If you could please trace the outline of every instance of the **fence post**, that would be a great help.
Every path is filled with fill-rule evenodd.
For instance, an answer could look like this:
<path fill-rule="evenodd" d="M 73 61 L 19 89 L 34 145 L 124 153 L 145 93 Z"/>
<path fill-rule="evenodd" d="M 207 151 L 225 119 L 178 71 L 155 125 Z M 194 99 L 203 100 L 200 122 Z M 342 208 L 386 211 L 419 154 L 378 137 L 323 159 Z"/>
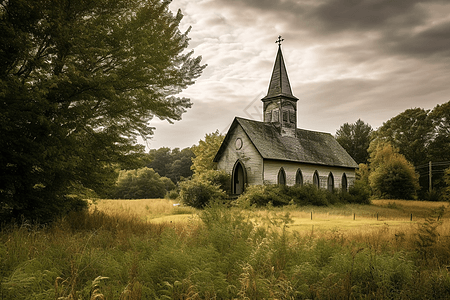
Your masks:
<path fill-rule="evenodd" d="M 413 221 L 413 214 L 411 212 L 410 217 L 410 221 Z"/>
<path fill-rule="evenodd" d="M 353 220 L 355 220 L 355 218 L 356 214 L 354 212 L 353 214 Z"/>

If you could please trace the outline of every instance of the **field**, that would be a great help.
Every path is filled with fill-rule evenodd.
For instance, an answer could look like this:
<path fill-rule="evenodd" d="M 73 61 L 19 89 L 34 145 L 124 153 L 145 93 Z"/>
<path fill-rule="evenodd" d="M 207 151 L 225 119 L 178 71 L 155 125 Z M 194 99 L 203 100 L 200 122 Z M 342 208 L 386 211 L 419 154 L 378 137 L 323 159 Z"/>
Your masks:
<path fill-rule="evenodd" d="M 429 299 L 450 299 L 450 217 L 447 203 L 391 200 L 375 200 L 372 205 L 343 205 L 328 207 L 288 207 L 244 210 L 217 205 L 202 211 L 177 205 L 175 201 L 160 199 L 141 200 L 98 200 L 92 204 L 88 213 L 78 213 L 61 219 L 55 225 L 45 228 L 28 224 L 3 229 L 0 234 L 0 299 Z"/>
<path fill-rule="evenodd" d="M 442 207 L 448 208 L 449 204 L 445 202 L 433 202 L 402 200 L 373 200 L 371 205 L 344 205 L 328 207 L 316 207 L 312 206 L 300 207 L 287 207 L 246 211 L 248 215 L 263 216 L 289 213 L 293 222 L 289 226 L 291 230 L 300 231 L 309 231 L 313 230 L 318 231 L 341 230 L 356 230 L 364 226 L 365 229 L 376 229 L 387 225 L 391 227 L 408 227 L 415 226 L 431 214 L 433 210 Z M 162 199 L 144 199 L 140 200 L 101 200 L 92 205 L 91 209 L 100 211 L 110 214 L 128 214 L 146 222 L 161 223 L 167 222 L 172 223 L 186 222 L 194 219 L 199 220 L 198 215 L 201 211 L 188 207 L 179 206 L 177 201 Z M 450 210 L 447 209 L 442 217 L 443 221 L 450 219 Z"/>

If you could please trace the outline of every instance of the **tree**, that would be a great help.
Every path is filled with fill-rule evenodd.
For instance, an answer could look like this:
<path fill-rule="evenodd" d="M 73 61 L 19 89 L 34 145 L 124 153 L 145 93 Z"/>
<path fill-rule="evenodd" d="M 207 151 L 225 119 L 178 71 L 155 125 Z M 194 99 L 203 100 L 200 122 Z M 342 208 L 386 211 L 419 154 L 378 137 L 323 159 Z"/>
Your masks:
<path fill-rule="evenodd" d="M 373 141 L 369 147 L 370 157 L 370 169 L 369 182 L 374 194 L 378 197 L 390 199 L 413 199 L 415 196 L 418 189 L 420 188 L 419 183 L 419 177 L 411 163 L 407 161 L 403 155 L 399 153 L 397 149 L 387 142 Z"/>
<path fill-rule="evenodd" d="M 185 148 L 180 151 L 178 147 L 171 150 L 167 147 L 163 147 L 158 149 L 151 149 L 149 153 L 149 157 L 150 161 L 148 165 L 149 168 L 153 168 L 156 172 L 162 176 L 166 176 L 176 183 L 182 178 L 189 178 L 193 175 L 191 168 L 192 162 L 192 158 L 195 156 L 190 148 Z"/>
<path fill-rule="evenodd" d="M 213 133 L 205 135 L 205 140 L 200 140 L 198 145 L 193 146 L 192 150 L 195 156 L 192 160 L 193 163 L 191 167 L 194 173 L 194 176 L 197 176 L 209 170 L 216 170 L 217 164 L 213 162 L 213 160 L 223 141 L 224 135 L 220 134 L 218 130 Z"/>
<path fill-rule="evenodd" d="M 429 114 L 429 121 L 431 124 L 432 132 L 428 149 L 429 151 L 429 160 L 434 161 L 450 161 L 450 101 L 441 105 L 437 105 Z"/>
<path fill-rule="evenodd" d="M 365 123 L 359 118 L 354 124 L 344 123 L 336 132 L 335 138 L 338 142 L 349 154 L 358 164 L 362 163 L 366 163 L 369 156 L 367 150 L 369 146 L 371 139 L 371 135 L 373 131 L 371 126 Z"/>
<path fill-rule="evenodd" d="M 115 192 L 114 198 L 127 199 L 138 199 L 159 198 L 163 198 L 167 192 L 174 189 L 175 185 L 169 178 L 158 175 L 153 169 L 147 168 L 143 168 L 136 170 L 126 170 L 120 171 Z"/>
<path fill-rule="evenodd" d="M 408 161 L 412 162 L 416 166 L 427 162 L 429 158 L 427 154 L 427 148 L 432 132 L 432 123 L 428 116 L 429 110 L 425 110 L 421 108 L 416 108 L 412 109 L 408 109 L 384 123 L 375 133 L 376 139 L 386 141 L 390 143 L 395 147 L 399 149 L 400 153 L 404 155 Z"/>
<path fill-rule="evenodd" d="M 21 216 L 44 222 L 83 204 L 77 193 L 86 189 L 102 194 L 106 187 L 113 185 L 117 176 L 113 169 L 128 162 L 128 158 L 143 151 L 143 147 L 135 144 L 138 136 L 149 137 L 154 130 L 148 122 L 154 117 L 172 122 L 180 119 L 182 114 L 191 106 L 191 100 L 174 96 L 193 83 L 205 67 L 200 64 L 201 58 L 184 51 L 188 44 L 188 31 L 181 33 L 178 27 L 183 15 L 179 12 L 175 15 L 168 9 L 169 1 L 153 0 L 143 2 L 139 0 L 35 0 L 4 0 L 0 6 L 0 213 L 2 218 L 17 218 Z"/>

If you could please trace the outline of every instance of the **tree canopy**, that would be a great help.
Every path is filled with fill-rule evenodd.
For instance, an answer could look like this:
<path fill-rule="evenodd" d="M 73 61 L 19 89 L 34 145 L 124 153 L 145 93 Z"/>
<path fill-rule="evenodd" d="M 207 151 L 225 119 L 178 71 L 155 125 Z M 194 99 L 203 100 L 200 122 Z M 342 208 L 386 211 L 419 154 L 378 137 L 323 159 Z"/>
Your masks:
<path fill-rule="evenodd" d="M 185 50 L 188 45 L 188 31 L 183 33 L 178 28 L 182 15 L 180 11 L 174 15 L 168 8 L 169 1 L 111 0 L 4 0 L 0 6 L 0 144 L 0 216 L 9 218 L 22 216 L 44 222 L 83 203 L 76 196 L 82 190 L 92 190 L 101 195 L 116 180 L 114 168 L 127 162 L 128 158 L 143 151 L 143 147 L 136 144 L 137 136 L 148 137 L 153 131 L 150 121 L 155 117 L 172 122 L 180 119 L 182 114 L 192 105 L 189 99 L 176 96 L 181 90 L 193 84 L 204 68 L 200 58 Z"/>
<path fill-rule="evenodd" d="M 193 173 L 191 169 L 192 161 L 194 154 L 190 148 L 185 148 L 181 150 L 178 148 L 171 149 L 167 147 L 162 147 L 158 149 L 151 149 L 149 152 L 149 158 L 150 162 L 147 166 L 154 169 L 159 175 L 169 177 L 175 184 L 182 178 L 190 178 Z"/>
<path fill-rule="evenodd" d="M 367 124 L 360 119 L 358 119 L 354 124 L 344 123 L 336 132 L 335 136 L 337 141 L 358 164 L 362 163 L 366 163 L 369 156 L 367 151 L 371 140 L 371 135 L 373 131 L 371 126 Z"/>
<path fill-rule="evenodd" d="M 166 194 L 166 193 L 176 188 L 174 183 L 167 177 L 162 177 L 153 170 L 154 169 L 144 167 L 136 170 L 124 170 L 120 171 L 116 186 L 113 195 L 114 198 L 127 199 L 138 199 L 163 198 Z"/>
<path fill-rule="evenodd" d="M 370 157 L 370 168 L 371 170 L 368 179 L 373 192 L 377 197 L 391 199 L 414 199 L 417 191 L 420 187 L 418 174 L 415 171 L 414 167 L 403 155 L 399 153 L 397 148 L 393 147 L 389 142 L 382 142 L 374 140 L 369 147 Z"/>
<path fill-rule="evenodd" d="M 217 129 L 215 132 L 205 135 L 205 139 L 199 141 L 199 144 L 192 147 L 192 150 L 195 156 L 192 160 L 193 163 L 191 167 L 196 177 L 203 173 L 209 170 L 216 170 L 217 164 L 213 160 L 223 141 L 225 137 L 222 133 L 221 135 Z"/>

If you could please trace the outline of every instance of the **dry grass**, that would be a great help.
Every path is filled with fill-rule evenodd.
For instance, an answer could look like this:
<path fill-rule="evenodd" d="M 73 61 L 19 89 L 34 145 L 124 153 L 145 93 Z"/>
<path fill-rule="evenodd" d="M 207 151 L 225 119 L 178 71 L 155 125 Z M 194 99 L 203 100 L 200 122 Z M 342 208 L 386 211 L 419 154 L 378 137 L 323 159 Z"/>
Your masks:
<path fill-rule="evenodd" d="M 150 221 L 155 223 L 164 222 L 177 222 L 189 220 L 196 216 L 197 210 L 190 207 L 179 206 L 177 201 L 164 199 L 151 199 L 129 200 L 110 200 L 107 199 L 103 200 L 99 200 L 91 206 L 91 210 L 98 210 L 109 214 L 118 215 L 116 214 L 133 216 L 144 221 Z"/>
<path fill-rule="evenodd" d="M 431 214 L 433 210 L 442 206 L 448 208 L 449 204 L 445 202 L 432 202 L 401 200 L 373 200 L 371 205 L 343 205 L 328 207 L 317 207 L 311 206 L 274 208 L 270 210 L 260 209 L 249 211 L 248 214 L 259 217 L 267 217 L 273 214 L 282 215 L 288 212 L 293 222 L 290 226 L 291 230 L 303 232 L 339 232 L 351 230 L 355 232 L 371 232 L 387 226 L 393 230 L 406 230 L 412 226 L 415 226 Z M 139 200 L 99 200 L 90 207 L 112 215 L 126 215 L 130 217 L 153 223 L 183 223 L 198 219 L 199 210 L 188 207 L 179 206 L 177 201 L 164 199 L 143 199 Z M 450 209 L 444 213 L 444 220 L 450 219 Z M 411 213 L 414 217 L 411 223 Z"/>

